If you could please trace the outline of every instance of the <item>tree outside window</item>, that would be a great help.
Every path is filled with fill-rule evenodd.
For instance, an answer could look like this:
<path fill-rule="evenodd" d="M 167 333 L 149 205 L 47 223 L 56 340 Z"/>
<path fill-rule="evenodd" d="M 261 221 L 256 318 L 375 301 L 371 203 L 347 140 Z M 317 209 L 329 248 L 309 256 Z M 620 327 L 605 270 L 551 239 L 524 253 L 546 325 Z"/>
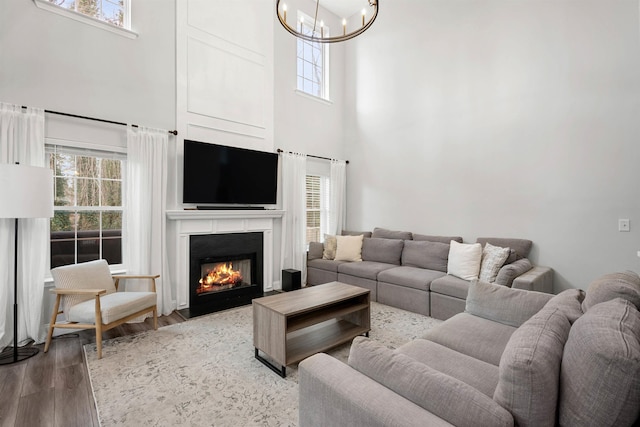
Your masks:
<path fill-rule="evenodd" d="M 54 173 L 54 216 L 51 220 L 51 268 L 58 266 L 99 259 L 105 259 L 111 264 L 122 264 L 122 258 L 122 160 L 70 153 L 56 147 L 49 155 L 49 164 Z"/>
<path fill-rule="evenodd" d="M 128 28 L 127 22 L 129 6 L 129 0 L 47 0 L 51 3 L 56 5 L 111 24 L 119 27 Z"/>

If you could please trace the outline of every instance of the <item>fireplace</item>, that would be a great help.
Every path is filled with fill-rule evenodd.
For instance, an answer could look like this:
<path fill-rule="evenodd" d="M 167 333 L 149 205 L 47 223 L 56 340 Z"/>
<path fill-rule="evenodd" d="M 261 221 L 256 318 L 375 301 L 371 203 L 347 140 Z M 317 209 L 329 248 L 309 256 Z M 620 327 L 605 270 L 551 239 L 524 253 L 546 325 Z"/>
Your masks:
<path fill-rule="evenodd" d="M 243 305 L 250 304 L 252 299 L 263 295 L 263 233 L 259 232 L 243 233 L 190 235 L 189 254 L 190 265 L 189 272 L 189 303 L 188 316 L 196 316 Z"/>

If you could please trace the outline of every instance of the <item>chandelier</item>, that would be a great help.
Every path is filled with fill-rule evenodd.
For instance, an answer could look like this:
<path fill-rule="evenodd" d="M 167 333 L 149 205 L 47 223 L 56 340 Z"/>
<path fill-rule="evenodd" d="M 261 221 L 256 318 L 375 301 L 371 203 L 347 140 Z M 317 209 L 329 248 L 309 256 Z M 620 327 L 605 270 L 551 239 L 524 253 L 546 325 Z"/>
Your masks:
<path fill-rule="evenodd" d="M 356 11 L 348 16 L 344 16 L 344 14 L 351 13 L 342 9 L 336 13 L 330 4 L 326 9 L 338 18 L 342 18 L 340 31 L 338 35 L 331 36 L 325 26 L 324 21 L 319 15 L 320 7 L 320 0 L 316 0 L 315 11 L 310 23 L 305 23 L 304 16 L 299 13 L 296 16 L 287 18 L 287 4 L 280 0 L 276 0 L 276 12 L 279 21 L 286 30 L 294 36 L 311 42 L 328 43 L 342 42 L 353 38 L 361 34 L 365 31 L 372 25 L 376 18 L 378 13 L 378 0 L 360 0 L 366 7 L 360 11 Z M 328 0 L 325 3 L 335 3 L 337 2 Z M 343 14 L 343 16 L 338 15 L 338 13 Z M 350 1 L 352 4 L 355 0 Z"/>

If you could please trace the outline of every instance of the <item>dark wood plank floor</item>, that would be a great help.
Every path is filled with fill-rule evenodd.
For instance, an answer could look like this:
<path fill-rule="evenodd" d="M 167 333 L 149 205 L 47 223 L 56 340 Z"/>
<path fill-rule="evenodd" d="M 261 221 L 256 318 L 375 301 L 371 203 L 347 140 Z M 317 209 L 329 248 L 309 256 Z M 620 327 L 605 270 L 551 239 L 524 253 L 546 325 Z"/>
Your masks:
<path fill-rule="evenodd" d="M 34 357 L 12 365 L 0 366 L 0 427 L 30 427 L 45 426 L 68 427 L 83 427 L 98 426 L 97 416 L 82 349 L 83 344 L 95 343 L 95 332 L 88 330 L 77 333 L 60 336 L 53 340 L 48 353 L 42 353 L 43 345 L 37 346 L 41 351 Z M 147 319 L 144 323 L 126 324 L 104 332 L 103 339 L 107 339 L 153 329 L 152 319 Z M 168 316 L 158 317 L 158 326 L 164 326 L 185 321 L 180 315 L 175 312 Z"/>

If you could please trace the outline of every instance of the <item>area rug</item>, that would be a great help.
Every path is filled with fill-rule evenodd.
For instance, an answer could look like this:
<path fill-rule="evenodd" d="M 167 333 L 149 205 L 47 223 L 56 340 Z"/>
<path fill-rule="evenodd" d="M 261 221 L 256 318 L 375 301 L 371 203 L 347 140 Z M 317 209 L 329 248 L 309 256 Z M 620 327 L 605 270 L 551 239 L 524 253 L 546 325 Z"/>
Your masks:
<path fill-rule="evenodd" d="M 200 317 L 152 331 L 107 340 L 103 344 L 103 359 L 97 360 L 95 344 L 87 344 L 84 349 L 99 420 L 102 426 L 296 426 L 298 421 L 298 383 L 297 366 L 287 367 L 287 377 L 283 379 L 254 358 L 251 305 Z M 391 348 L 395 348 L 423 334 L 441 321 L 377 303 L 371 303 L 371 338 Z M 351 344 L 347 343 L 328 352 L 335 357 L 346 362 Z"/>

